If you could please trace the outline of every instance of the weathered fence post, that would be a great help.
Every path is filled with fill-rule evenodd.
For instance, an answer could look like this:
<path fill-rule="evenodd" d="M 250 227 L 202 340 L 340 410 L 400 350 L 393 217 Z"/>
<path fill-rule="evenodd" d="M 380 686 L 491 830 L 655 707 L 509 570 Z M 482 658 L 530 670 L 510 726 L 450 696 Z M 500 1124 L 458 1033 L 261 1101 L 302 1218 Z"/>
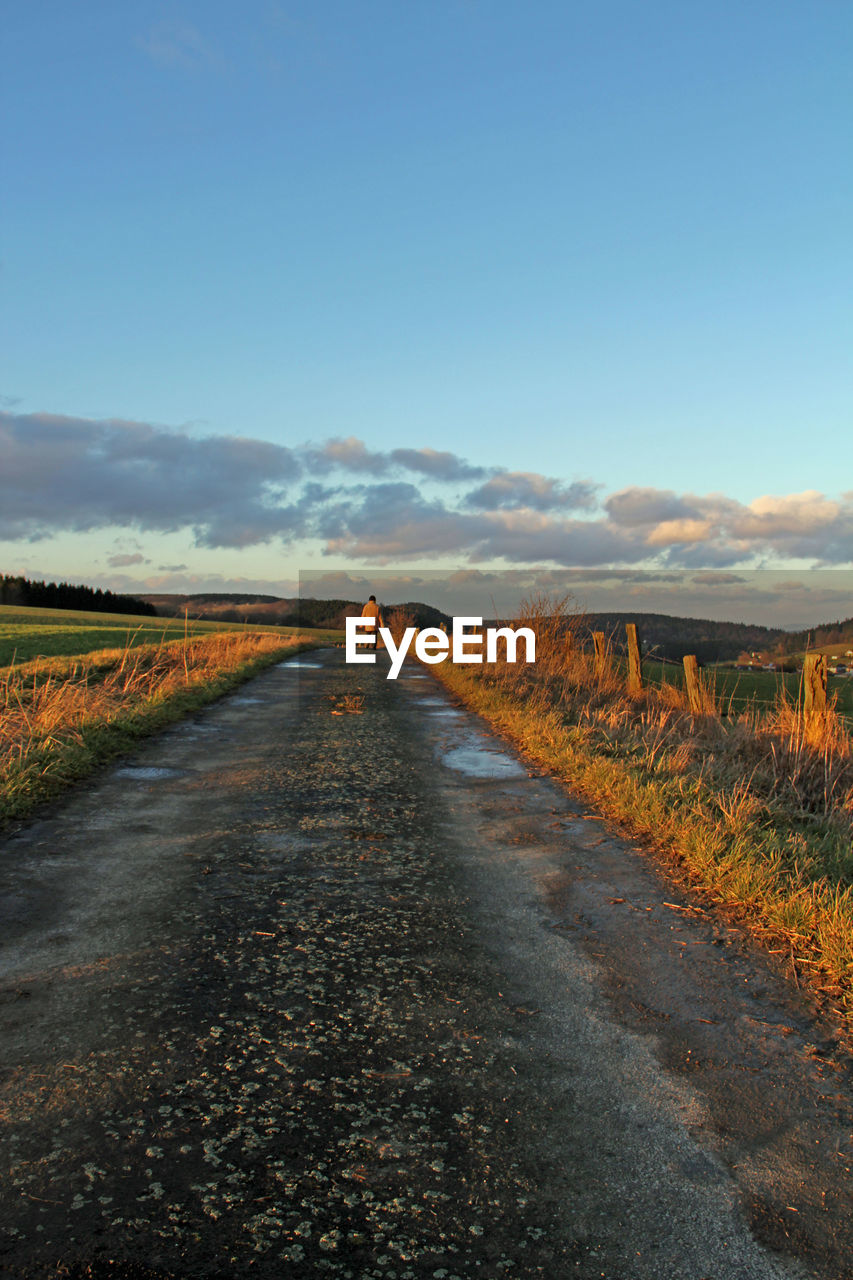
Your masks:
<path fill-rule="evenodd" d="M 803 670 L 803 703 L 804 715 L 807 722 L 816 720 L 824 716 L 826 711 L 827 676 L 827 660 L 825 654 L 812 653 L 806 655 Z"/>
<path fill-rule="evenodd" d="M 683 662 L 686 688 L 691 712 L 695 715 L 701 715 L 704 711 L 704 702 L 696 655 L 684 655 Z"/>
<path fill-rule="evenodd" d="M 565 637 L 565 656 L 568 660 L 572 658 L 574 651 L 574 633 L 571 631 L 567 631 Z"/>
<path fill-rule="evenodd" d="M 627 686 L 629 694 L 638 694 L 642 692 L 642 668 L 637 626 L 631 623 L 626 623 L 628 662 Z"/>
<path fill-rule="evenodd" d="M 595 674 L 598 679 L 602 678 L 606 672 L 607 668 L 607 654 L 605 636 L 604 631 L 593 631 L 593 637 L 595 660 Z"/>

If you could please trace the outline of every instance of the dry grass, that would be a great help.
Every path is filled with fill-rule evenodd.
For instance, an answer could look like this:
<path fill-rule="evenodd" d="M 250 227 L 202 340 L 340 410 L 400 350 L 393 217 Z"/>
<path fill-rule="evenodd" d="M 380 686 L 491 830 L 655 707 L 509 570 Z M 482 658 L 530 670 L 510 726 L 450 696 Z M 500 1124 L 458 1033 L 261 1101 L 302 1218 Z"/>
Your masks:
<path fill-rule="evenodd" d="M 498 663 L 475 668 L 444 664 L 435 670 L 451 686 L 530 753 L 612 817 L 665 854 L 678 874 L 746 921 L 777 950 L 784 949 L 806 972 L 842 997 L 853 1013 L 853 741 L 832 706 L 820 719 L 807 722 L 794 702 L 782 698 L 769 715 L 751 710 L 721 721 L 710 689 L 704 691 L 704 714 L 692 714 L 683 690 L 665 685 L 628 697 L 619 664 L 610 660 L 602 667 L 576 643 L 581 619 L 571 611 L 570 601 L 542 597 L 526 603 L 514 625 L 531 626 L 537 635 L 536 665 Z"/>
<path fill-rule="evenodd" d="M 335 715 L 352 714 L 363 714 L 365 699 L 363 695 L 347 694 L 340 699 L 332 698 L 333 704 L 331 714 Z"/>
<path fill-rule="evenodd" d="M 384 625 L 391 633 L 395 646 L 399 647 L 406 629 L 416 626 L 415 614 L 401 606 L 396 606 L 389 610 L 384 619 Z"/>
<path fill-rule="evenodd" d="M 308 646 L 299 637 L 240 631 L 123 649 L 104 650 L 74 658 L 41 659 L 0 670 L 0 817 L 18 816 L 71 780 L 84 776 L 93 766 L 127 748 L 133 740 L 164 725 L 231 688 L 265 665 Z"/>

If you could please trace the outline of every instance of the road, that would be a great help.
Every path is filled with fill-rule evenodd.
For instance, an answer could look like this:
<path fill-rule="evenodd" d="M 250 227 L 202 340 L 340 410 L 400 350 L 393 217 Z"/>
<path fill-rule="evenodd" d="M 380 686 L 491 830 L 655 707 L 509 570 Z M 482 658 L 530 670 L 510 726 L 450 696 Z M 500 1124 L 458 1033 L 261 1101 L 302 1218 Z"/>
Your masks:
<path fill-rule="evenodd" d="M 341 650 L 324 650 L 281 664 L 143 747 L 43 816 L 9 831 L 0 852 L 0 1221 L 2 1277 L 238 1278 L 344 1277 L 392 1280 L 533 1277 L 621 1280 L 843 1280 L 853 1274 L 850 1061 L 829 1026 L 738 932 L 674 890 L 646 856 L 553 782 L 530 768 L 416 665 L 389 682 L 382 668 L 346 667 Z"/>

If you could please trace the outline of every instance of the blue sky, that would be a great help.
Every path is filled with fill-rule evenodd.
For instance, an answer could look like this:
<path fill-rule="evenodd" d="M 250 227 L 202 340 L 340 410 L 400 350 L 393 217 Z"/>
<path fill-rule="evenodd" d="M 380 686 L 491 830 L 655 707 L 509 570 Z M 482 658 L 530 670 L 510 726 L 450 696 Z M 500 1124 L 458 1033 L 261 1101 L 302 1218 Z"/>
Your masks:
<path fill-rule="evenodd" d="M 132 3 L 38 0 L 3 7 L 2 363 L 0 369 L 0 567 L 142 589 L 252 583 L 283 591 L 302 567 L 381 565 L 779 567 L 853 564 L 851 377 L 853 269 L 853 7 L 835 1 L 695 4 L 609 0 L 594 4 L 494 0 Z"/>

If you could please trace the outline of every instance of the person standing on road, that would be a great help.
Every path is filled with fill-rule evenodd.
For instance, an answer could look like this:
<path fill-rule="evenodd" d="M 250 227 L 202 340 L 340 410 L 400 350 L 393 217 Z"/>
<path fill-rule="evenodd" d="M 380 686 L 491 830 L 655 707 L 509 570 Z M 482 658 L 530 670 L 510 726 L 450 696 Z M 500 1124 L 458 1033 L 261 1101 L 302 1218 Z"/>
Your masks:
<path fill-rule="evenodd" d="M 362 618 L 366 618 L 373 619 L 374 632 L 372 637 L 365 642 L 370 649 L 377 650 L 379 642 L 378 628 L 384 624 L 379 606 L 377 604 L 375 595 L 370 595 L 368 602 L 364 606 L 362 612 Z"/>

